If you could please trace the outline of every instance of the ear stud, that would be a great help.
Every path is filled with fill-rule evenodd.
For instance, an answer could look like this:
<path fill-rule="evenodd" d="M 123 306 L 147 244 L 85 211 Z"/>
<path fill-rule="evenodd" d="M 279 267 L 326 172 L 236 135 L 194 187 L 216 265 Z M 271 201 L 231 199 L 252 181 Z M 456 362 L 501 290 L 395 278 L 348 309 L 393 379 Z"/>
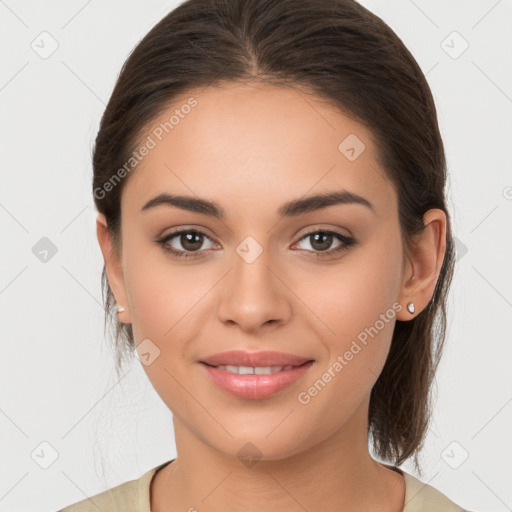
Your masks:
<path fill-rule="evenodd" d="M 414 314 L 415 310 L 415 307 L 413 302 L 409 302 L 407 305 L 407 307 L 408 311 L 412 314 Z"/>
<path fill-rule="evenodd" d="M 117 311 L 118 313 L 126 311 L 125 310 L 125 308 L 123 306 L 119 305 L 117 307 Z"/>

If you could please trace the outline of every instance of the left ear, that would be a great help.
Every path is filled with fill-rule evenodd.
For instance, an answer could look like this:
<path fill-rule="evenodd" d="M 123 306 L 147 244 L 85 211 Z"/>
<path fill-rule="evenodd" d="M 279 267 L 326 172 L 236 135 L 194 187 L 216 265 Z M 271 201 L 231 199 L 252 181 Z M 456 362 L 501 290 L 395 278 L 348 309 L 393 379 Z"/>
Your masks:
<path fill-rule="evenodd" d="M 406 255 L 405 268 L 400 294 L 398 299 L 403 308 L 396 315 L 397 320 L 411 320 L 426 307 L 433 295 L 446 252 L 446 215 L 441 209 L 430 209 L 423 216 L 424 228 L 422 232 L 414 236 L 408 254 Z M 414 302 L 415 311 L 412 315 L 407 309 L 407 303 Z"/>

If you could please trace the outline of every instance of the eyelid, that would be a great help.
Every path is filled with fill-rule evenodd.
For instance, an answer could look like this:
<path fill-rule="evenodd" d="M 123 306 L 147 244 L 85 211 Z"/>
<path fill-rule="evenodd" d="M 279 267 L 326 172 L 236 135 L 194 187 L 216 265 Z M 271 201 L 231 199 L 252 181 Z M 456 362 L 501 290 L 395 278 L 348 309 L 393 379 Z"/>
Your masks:
<path fill-rule="evenodd" d="M 333 226 L 317 225 L 308 226 L 307 228 L 302 228 L 307 230 L 303 234 L 299 236 L 298 234 L 301 230 L 296 231 L 293 236 L 295 239 L 298 235 L 300 240 L 305 236 L 321 231 L 324 232 L 336 233 L 343 237 L 349 238 L 353 238 L 352 232 L 346 228 L 342 228 Z M 342 230 L 346 230 L 346 233 L 343 233 Z"/>
<path fill-rule="evenodd" d="M 175 234 L 185 231 L 194 231 L 205 235 L 212 239 L 212 235 L 209 234 L 210 230 L 204 226 L 200 226 L 192 224 L 189 225 L 185 224 L 174 228 L 167 232 L 167 228 L 161 231 L 157 238 L 164 238 L 169 236 Z"/>

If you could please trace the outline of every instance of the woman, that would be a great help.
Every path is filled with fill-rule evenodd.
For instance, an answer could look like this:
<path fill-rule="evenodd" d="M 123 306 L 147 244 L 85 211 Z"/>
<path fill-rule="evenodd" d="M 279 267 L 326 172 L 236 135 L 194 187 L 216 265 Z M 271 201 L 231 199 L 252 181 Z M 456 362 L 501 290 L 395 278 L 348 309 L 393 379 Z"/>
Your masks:
<path fill-rule="evenodd" d="M 446 164 L 433 97 L 419 66 L 394 32 L 379 18 L 353 0 L 187 0 L 161 20 L 134 49 L 123 68 L 102 119 L 93 154 L 95 204 L 98 210 L 97 236 L 105 262 L 103 280 L 107 313 L 116 317 L 117 369 L 126 355 L 136 352 L 153 386 L 172 413 L 178 457 L 151 469 L 140 477 L 68 507 L 64 511 L 298 510 L 439 511 L 464 510 L 443 494 L 396 466 L 412 457 L 419 472 L 418 456 L 430 421 L 430 389 L 444 344 L 447 296 L 453 273 L 454 247 L 445 196 Z"/>

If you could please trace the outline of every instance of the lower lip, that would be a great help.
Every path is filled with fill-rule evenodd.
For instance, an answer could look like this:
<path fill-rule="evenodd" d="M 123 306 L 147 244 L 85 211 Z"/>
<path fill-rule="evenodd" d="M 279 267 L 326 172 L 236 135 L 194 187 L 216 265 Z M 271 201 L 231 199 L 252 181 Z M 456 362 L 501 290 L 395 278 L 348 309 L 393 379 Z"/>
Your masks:
<path fill-rule="evenodd" d="M 285 370 L 267 375 L 258 375 L 254 374 L 246 375 L 242 375 L 230 372 L 202 363 L 201 364 L 215 384 L 226 392 L 239 398 L 254 399 L 260 399 L 272 396 L 301 379 L 313 364 L 313 360 L 290 370 Z"/>

